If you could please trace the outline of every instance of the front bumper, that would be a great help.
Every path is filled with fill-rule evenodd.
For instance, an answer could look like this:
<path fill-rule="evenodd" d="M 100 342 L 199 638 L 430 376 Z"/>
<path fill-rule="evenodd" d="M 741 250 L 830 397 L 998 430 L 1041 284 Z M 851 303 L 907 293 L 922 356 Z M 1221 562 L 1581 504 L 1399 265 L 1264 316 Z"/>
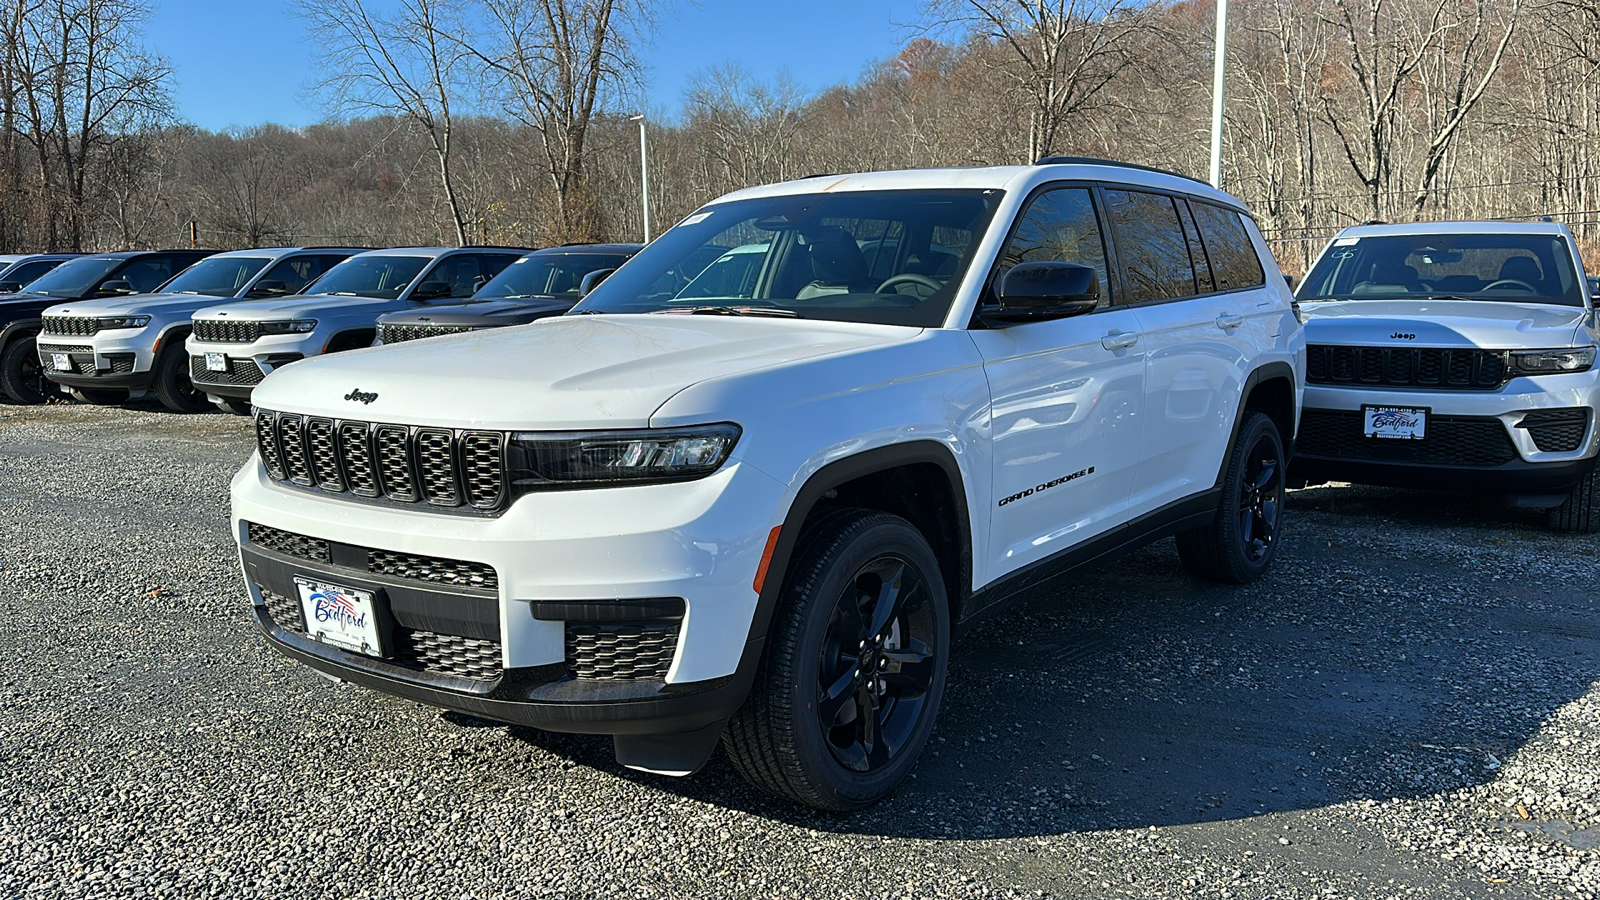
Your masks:
<path fill-rule="evenodd" d="M 153 360 L 159 344 L 158 331 L 153 325 L 144 328 L 103 330 L 93 335 L 79 336 L 42 333 L 36 337 L 36 348 L 45 376 L 52 381 L 74 387 L 141 390 L 148 390 L 152 377 Z M 67 368 L 56 366 L 57 354 L 66 354 Z"/>
<path fill-rule="evenodd" d="M 455 515 L 328 495 L 273 483 L 254 460 L 233 479 L 234 524 L 257 621 L 276 650 L 325 673 L 401 696 L 483 717 L 552 730 L 614 734 L 678 734 L 722 721 L 736 710 L 748 689 L 761 641 L 750 634 L 757 601 L 752 582 L 773 517 L 787 508 L 784 485 L 736 461 L 706 479 L 675 484 L 529 494 L 496 517 Z M 293 592 L 295 574 L 370 592 L 397 629 L 390 651 L 428 641 L 428 653 L 391 652 L 386 660 L 345 651 L 305 637 Z M 631 616 L 657 620 L 677 614 L 669 665 L 634 667 L 629 659 Z M 317 542 L 310 553 L 296 542 L 251 540 L 251 525 Z M 446 569 L 475 572 L 472 587 L 424 580 Z M 400 578 L 371 560 L 409 559 Z M 468 658 L 467 664 L 435 665 L 428 660 Z"/>
<path fill-rule="evenodd" d="M 239 400 L 248 400 L 257 384 L 275 369 L 319 352 L 324 338 L 314 333 L 263 336 L 250 343 L 231 343 L 200 341 L 191 336 L 186 343 L 191 381 L 195 387 L 210 395 Z M 226 367 L 216 372 L 208 366 L 208 354 L 221 354 Z"/>
<path fill-rule="evenodd" d="M 1557 499 L 1594 467 L 1600 448 L 1597 408 L 1600 404 L 1600 372 L 1515 378 L 1499 391 L 1421 391 L 1308 385 L 1294 467 L 1297 476 L 1311 482 L 1334 480 L 1390 486 L 1474 490 Z M 1416 443 L 1363 437 L 1360 429 L 1362 406 L 1395 406 L 1427 409 L 1430 422 L 1428 436 Z M 1551 425 L 1559 419 L 1564 422 L 1559 433 Z"/>

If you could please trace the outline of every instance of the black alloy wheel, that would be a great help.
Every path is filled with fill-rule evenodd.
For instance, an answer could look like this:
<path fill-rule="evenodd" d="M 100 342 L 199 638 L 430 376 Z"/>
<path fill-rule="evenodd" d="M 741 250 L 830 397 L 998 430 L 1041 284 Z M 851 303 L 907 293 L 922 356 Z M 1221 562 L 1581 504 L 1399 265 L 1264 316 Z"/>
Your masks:
<path fill-rule="evenodd" d="M 44 369 L 39 360 L 34 339 L 30 337 L 22 337 L 14 340 L 0 351 L 0 393 L 17 403 L 31 405 L 44 403 L 54 391 L 53 385 L 45 376 Z"/>
<path fill-rule="evenodd" d="M 1211 523 L 1177 535 L 1177 548 L 1183 564 L 1198 578 L 1228 584 L 1244 584 L 1254 581 L 1266 572 L 1281 542 L 1286 491 L 1286 456 L 1278 430 L 1272 419 L 1261 412 L 1246 413 L 1227 458 L 1218 510 Z"/>
<path fill-rule="evenodd" d="M 820 657 L 815 708 L 819 725 L 833 758 L 850 771 L 864 773 L 887 766 L 909 743 L 927 704 L 936 673 L 933 650 L 935 624 L 927 582 L 920 570 L 903 558 L 884 556 L 867 563 L 856 572 L 834 607 Z"/>
<path fill-rule="evenodd" d="M 177 413 L 191 413 L 211 409 L 211 404 L 204 391 L 196 387 L 191 380 L 190 359 L 183 345 L 187 333 L 179 333 L 163 338 L 167 344 L 155 360 L 152 375 L 152 388 L 158 400 L 170 411 Z"/>

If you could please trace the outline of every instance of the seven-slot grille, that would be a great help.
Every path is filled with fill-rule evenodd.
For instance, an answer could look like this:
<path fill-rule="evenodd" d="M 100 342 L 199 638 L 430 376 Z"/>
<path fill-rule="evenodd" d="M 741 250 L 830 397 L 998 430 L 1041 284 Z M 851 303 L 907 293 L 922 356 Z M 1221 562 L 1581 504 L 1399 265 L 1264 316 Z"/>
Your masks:
<path fill-rule="evenodd" d="M 91 336 L 96 334 L 100 329 L 98 318 L 78 316 L 44 316 L 42 320 L 42 333 L 49 335 L 82 336 Z"/>
<path fill-rule="evenodd" d="M 449 508 L 498 509 L 504 500 L 504 433 L 428 428 L 302 416 L 261 409 L 256 416 L 256 436 L 263 464 L 272 479 L 327 492 Z"/>
<path fill-rule="evenodd" d="M 472 326 L 462 325 L 398 324 L 380 323 L 378 327 L 379 338 L 383 344 L 391 344 L 443 335 L 460 333 L 472 330 Z"/>
<path fill-rule="evenodd" d="M 1358 347 L 1314 344 L 1307 347 L 1307 382 L 1313 384 L 1432 388 L 1451 390 L 1495 390 L 1507 380 L 1508 370 L 1504 352 L 1469 348 Z"/>
<path fill-rule="evenodd" d="M 212 342 L 235 343 L 251 343 L 259 337 L 259 323 L 251 320 L 198 319 L 192 321 L 192 334 L 198 340 Z"/>

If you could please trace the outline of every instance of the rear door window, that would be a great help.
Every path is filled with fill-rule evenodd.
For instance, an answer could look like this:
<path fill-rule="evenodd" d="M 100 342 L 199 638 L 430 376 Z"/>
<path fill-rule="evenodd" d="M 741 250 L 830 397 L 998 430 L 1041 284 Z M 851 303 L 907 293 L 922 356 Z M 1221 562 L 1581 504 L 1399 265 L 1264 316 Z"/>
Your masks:
<path fill-rule="evenodd" d="M 1173 198 L 1165 195 L 1126 190 L 1106 190 L 1109 217 L 1116 232 L 1118 249 L 1127 279 L 1126 303 L 1138 303 L 1193 295 L 1197 293 L 1195 269 L 1191 260 L 1189 242 L 1182 227 Z"/>

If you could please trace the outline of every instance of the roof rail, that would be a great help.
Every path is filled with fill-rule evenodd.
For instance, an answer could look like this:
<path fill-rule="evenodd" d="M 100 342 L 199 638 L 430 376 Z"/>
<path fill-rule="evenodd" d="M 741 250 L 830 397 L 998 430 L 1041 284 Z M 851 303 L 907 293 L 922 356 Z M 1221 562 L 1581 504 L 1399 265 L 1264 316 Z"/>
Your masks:
<path fill-rule="evenodd" d="M 360 245 L 308 245 L 294 248 L 293 249 L 299 250 L 355 250 L 362 251 L 376 249 L 382 249 L 373 247 Z"/>
<path fill-rule="evenodd" d="M 1386 225 L 1390 223 L 1385 220 L 1377 219 L 1369 219 L 1358 223 L 1361 226 Z"/>
<path fill-rule="evenodd" d="M 806 180 L 810 179 L 836 176 L 839 173 L 812 173 L 800 176 L 797 180 Z"/>
<path fill-rule="evenodd" d="M 1035 165 L 1067 164 L 1086 165 L 1096 165 L 1130 169 L 1172 176 L 1211 187 L 1209 183 L 1201 179 L 1168 170 L 1129 162 L 1090 157 L 1068 156 L 1044 156 L 1037 160 Z"/>

